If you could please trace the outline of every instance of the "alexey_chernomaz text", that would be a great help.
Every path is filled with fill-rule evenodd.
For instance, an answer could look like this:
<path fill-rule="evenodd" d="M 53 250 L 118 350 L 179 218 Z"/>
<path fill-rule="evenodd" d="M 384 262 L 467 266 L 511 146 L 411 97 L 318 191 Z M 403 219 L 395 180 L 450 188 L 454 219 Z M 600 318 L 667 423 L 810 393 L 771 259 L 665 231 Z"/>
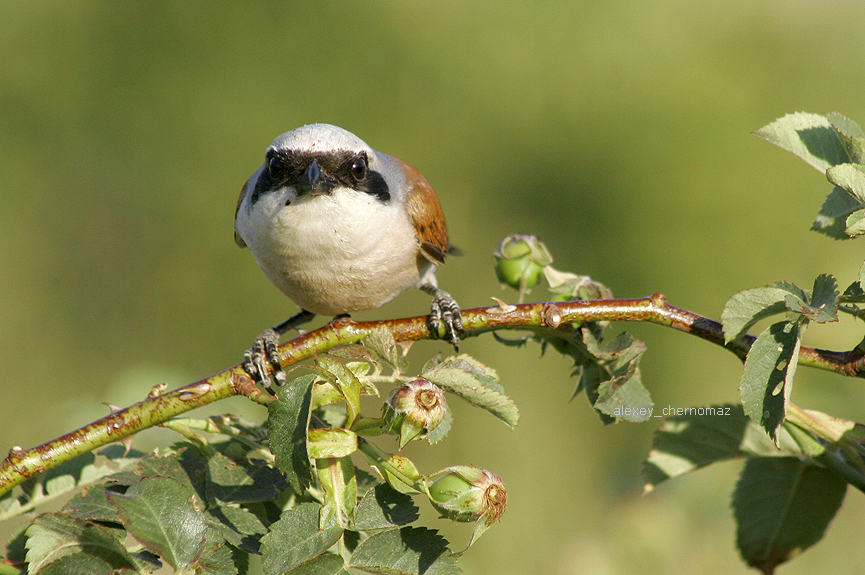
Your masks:
<path fill-rule="evenodd" d="M 731 416 L 731 406 L 716 406 L 679 408 L 668 406 L 661 410 L 661 414 L 653 415 L 655 407 L 642 407 L 634 408 L 622 406 L 614 408 L 613 417 L 623 417 L 634 416 L 647 418 L 652 417 L 691 416 Z"/>

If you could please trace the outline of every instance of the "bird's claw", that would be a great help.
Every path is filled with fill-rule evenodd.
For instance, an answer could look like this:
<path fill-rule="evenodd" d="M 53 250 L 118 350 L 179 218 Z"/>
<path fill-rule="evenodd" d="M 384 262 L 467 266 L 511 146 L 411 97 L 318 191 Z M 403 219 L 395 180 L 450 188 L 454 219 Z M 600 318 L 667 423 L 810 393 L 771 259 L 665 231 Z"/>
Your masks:
<path fill-rule="evenodd" d="M 437 333 L 444 327 L 445 331 L 445 338 L 458 352 L 460 339 L 463 329 L 460 310 L 459 306 L 452 296 L 443 290 L 437 289 L 436 288 L 431 306 L 431 312 L 429 318 L 429 326 L 432 332 Z"/>
<path fill-rule="evenodd" d="M 278 348 L 279 336 L 275 330 L 268 329 L 256 338 L 251 348 L 244 352 L 244 358 L 243 367 L 253 380 L 260 384 L 270 393 L 274 393 L 274 387 L 278 388 L 285 384 L 286 375 L 281 365 Z M 268 373 L 268 366 L 273 373 Z"/>

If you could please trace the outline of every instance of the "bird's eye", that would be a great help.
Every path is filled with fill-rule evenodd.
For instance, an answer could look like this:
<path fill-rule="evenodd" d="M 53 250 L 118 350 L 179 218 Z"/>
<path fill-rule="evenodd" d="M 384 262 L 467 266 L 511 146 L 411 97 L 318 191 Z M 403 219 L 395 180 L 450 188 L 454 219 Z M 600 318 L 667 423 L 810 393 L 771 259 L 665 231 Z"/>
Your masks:
<path fill-rule="evenodd" d="M 365 155 L 362 155 L 355 159 L 351 166 L 351 172 L 354 177 L 359 180 L 363 179 L 367 173 L 368 165 Z"/>
<path fill-rule="evenodd" d="M 285 164 L 281 158 L 277 156 L 271 156 L 267 161 L 267 168 L 270 175 L 275 179 L 280 179 L 284 175 L 286 167 Z"/>

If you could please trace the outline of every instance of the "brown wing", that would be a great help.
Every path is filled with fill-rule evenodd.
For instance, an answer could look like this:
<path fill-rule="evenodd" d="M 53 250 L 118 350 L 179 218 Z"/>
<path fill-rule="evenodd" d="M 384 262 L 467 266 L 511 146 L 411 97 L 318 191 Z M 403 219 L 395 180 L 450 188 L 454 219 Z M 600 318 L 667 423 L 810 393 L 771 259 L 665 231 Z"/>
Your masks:
<path fill-rule="evenodd" d="M 430 184 L 420 172 L 412 166 L 398 159 L 402 166 L 406 175 L 407 195 L 407 209 L 420 246 L 422 255 L 431 262 L 438 265 L 442 264 L 451 247 L 449 243 L 446 223 L 440 203 Z"/>
<path fill-rule="evenodd" d="M 237 202 L 235 213 L 235 220 L 236 220 L 239 209 L 247 193 L 247 187 L 249 182 L 247 180 L 244 184 Z M 241 249 L 246 247 L 245 241 L 240 237 L 235 228 L 234 235 L 234 239 L 237 244 Z"/>

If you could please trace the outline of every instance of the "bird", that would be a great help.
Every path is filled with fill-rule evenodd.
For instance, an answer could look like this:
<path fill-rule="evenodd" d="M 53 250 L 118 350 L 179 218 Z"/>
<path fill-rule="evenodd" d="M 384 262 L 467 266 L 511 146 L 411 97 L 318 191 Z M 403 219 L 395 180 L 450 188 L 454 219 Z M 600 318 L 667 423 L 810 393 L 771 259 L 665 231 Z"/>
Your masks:
<path fill-rule="evenodd" d="M 244 355 L 243 369 L 268 390 L 286 383 L 277 348 L 280 336 L 319 315 L 341 317 L 378 308 L 414 286 L 433 296 L 428 324 L 434 335 L 444 329 L 446 339 L 457 349 L 463 329 L 459 306 L 450 294 L 438 288 L 435 271 L 449 255 L 459 252 L 449 241 L 447 225 L 439 199 L 426 178 L 413 166 L 391 155 L 373 149 L 354 134 L 340 127 L 318 123 L 303 126 L 276 137 L 266 151 L 263 163 L 243 185 L 235 212 L 234 237 L 238 247 L 248 248 L 268 280 L 299 307 L 301 311 L 258 336 Z M 267 371 L 268 364 L 273 372 L 273 382 Z"/>

